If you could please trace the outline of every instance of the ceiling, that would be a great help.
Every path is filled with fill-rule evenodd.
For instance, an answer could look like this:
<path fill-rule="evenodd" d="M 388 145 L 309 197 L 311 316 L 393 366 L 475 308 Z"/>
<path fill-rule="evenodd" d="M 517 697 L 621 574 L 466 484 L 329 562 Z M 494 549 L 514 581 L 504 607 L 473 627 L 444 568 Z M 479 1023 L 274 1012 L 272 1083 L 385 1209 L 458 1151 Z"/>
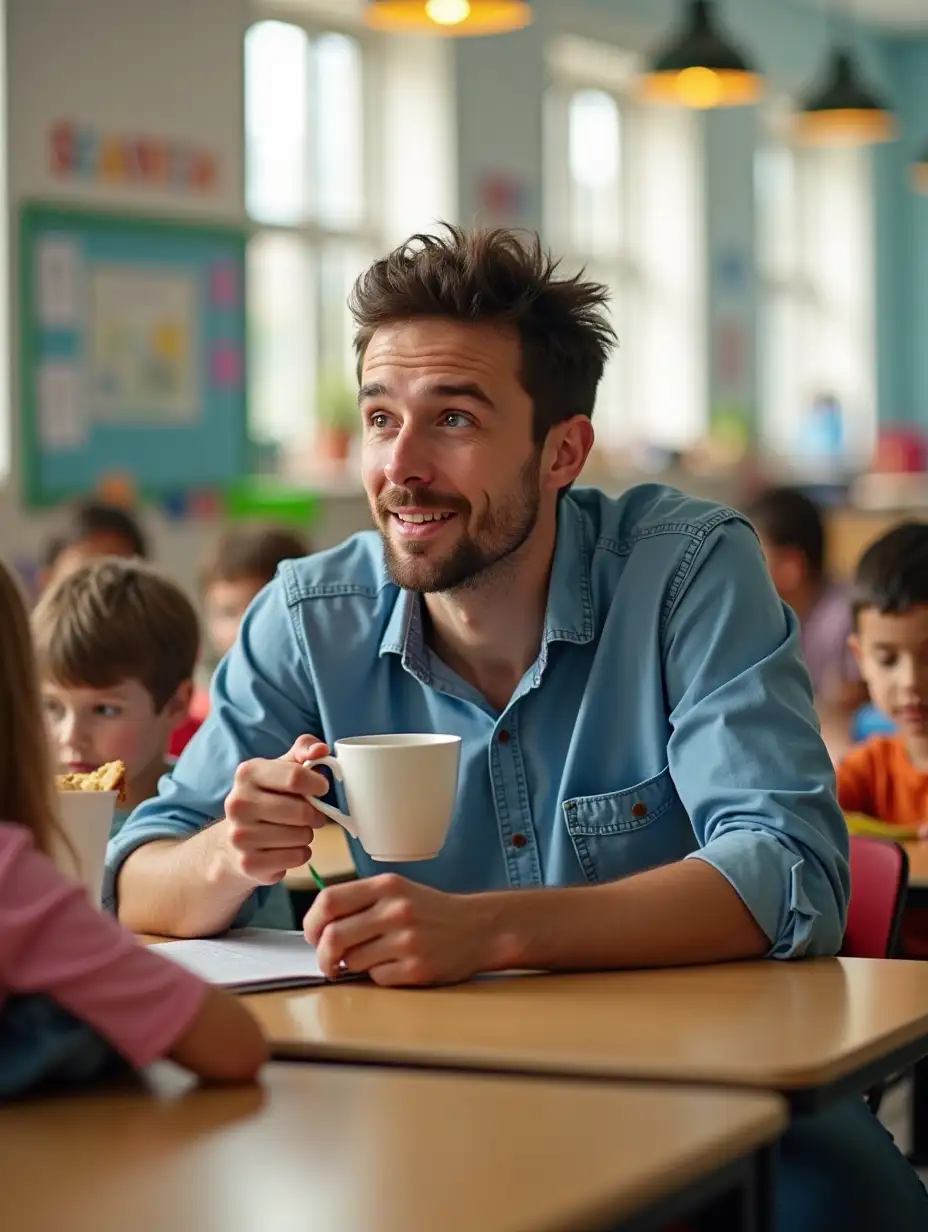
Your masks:
<path fill-rule="evenodd" d="M 928 30 L 928 0 L 829 0 L 803 0 L 808 6 L 823 12 L 839 10 L 850 17 L 898 32 Z"/>
<path fill-rule="evenodd" d="M 795 4 L 801 4 L 823 15 L 829 12 L 840 12 L 853 19 L 897 33 L 928 31 L 928 0 L 790 0 Z M 274 7 L 284 9 L 288 7 L 332 14 L 344 19 L 347 14 L 359 19 L 367 0 L 272 0 Z M 574 0 L 543 0 L 550 6 L 573 4 Z M 776 4 L 780 0 L 752 0 L 752 3 Z M 726 3 L 735 4 L 738 0 L 726 0 Z M 596 0 L 601 7 L 604 0 Z"/>

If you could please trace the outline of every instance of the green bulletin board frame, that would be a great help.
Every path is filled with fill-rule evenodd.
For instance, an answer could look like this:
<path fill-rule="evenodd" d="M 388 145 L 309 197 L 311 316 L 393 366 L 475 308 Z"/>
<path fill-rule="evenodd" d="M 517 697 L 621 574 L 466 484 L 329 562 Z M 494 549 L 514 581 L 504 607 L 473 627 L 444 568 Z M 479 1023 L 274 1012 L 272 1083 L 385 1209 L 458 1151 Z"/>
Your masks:
<path fill-rule="evenodd" d="M 153 500 L 181 490 L 224 489 L 244 478 L 248 469 L 248 419 L 246 365 L 246 242 L 245 229 L 31 202 L 22 207 L 19 220 L 19 445 L 26 500 L 30 506 L 47 506 L 94 490 L 104 479 L 124 476 L 139 495 Z M 115 362 L 99 338 L 118 337 Z M 99 310 L 106 297 L 109 316 Z"/>

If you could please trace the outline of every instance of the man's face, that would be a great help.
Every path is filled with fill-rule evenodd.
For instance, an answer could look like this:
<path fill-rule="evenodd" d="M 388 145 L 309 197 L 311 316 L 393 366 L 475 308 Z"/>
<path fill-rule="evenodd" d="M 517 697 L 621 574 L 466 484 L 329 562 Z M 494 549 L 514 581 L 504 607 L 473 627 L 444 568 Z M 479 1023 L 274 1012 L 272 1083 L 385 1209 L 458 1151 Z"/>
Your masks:
<path fill-rule="evenodd" d="M 532 535 L 543 499 L 555 500 L 556 491 L 542 493 L 543 448 L 533 443 L 532 404 L 519 379 L 521 352 L 516 333 L 486 325 L 464 324 L 438 319 L 423 319 L 382 327 L 374 333 L 364 357 L 360 397 L 363 432 L 362 466 L 364 482 L 375 522 L 383 538 L 388 565 L 396 584 L 422 592 L 446 591 L 474 585 L 518 552 Z"/>
<path fill-rule="evenodd" d="M 928 605 L 919 605 L 902 614 L 883 614 L 875 608 L 864 608 L 858 615 L 857 630 L 850 643 L 874 704 L 892 719 L 903 733 L 913 736 L 928 736 Z"/>

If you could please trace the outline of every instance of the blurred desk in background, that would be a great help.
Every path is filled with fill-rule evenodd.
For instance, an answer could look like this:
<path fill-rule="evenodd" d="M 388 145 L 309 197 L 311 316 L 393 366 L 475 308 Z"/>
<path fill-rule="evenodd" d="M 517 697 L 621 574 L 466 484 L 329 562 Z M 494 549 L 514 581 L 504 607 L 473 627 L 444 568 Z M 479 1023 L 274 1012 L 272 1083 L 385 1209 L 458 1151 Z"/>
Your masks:
<path fill-rule="evenodd" d="M 928 517 L 928 510 L 867 510 L 843 506 L 826 512 L 827 537 L 826 542 L 826 555 L 828 572 L 838 581 L 850 581 L 860 556 L 871 543 L 901 521 Z"/>
<path fill-rule="evenodd" d="M 356 878 L 356 872 L 345 833 L 339 825 L 332 822 L 315 831 L 312 847 L 312 865 L 327 884 L 335 884 Z M 285 876 L 285 883 L 290 892 L 315 893 L 317 888 L 307 865 L 297 869 L 293 869 Z"/>

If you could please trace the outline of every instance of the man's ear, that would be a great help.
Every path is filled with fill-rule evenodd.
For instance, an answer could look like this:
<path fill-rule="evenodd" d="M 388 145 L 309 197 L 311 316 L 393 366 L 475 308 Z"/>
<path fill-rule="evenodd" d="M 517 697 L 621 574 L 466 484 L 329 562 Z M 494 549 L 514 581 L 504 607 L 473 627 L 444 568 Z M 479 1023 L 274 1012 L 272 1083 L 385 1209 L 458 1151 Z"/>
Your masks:
<path fill-rule="evenodd" d="M 542 485 L 550 490 L 559 491 L 567 488 L 579 477 L 594 443 L 595 433 L 590 419 L 583 415 L 577 415 L 562 423 L 555 425 L 549 432 L 543 447 L 542 460 Z"/>

